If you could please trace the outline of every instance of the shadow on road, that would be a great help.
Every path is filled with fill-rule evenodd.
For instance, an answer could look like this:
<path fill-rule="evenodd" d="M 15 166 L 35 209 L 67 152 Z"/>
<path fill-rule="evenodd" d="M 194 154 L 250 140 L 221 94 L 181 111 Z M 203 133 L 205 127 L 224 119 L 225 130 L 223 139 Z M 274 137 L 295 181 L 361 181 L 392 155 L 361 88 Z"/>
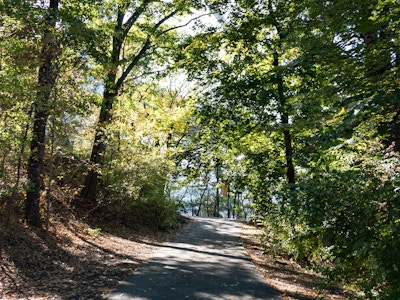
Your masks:
<path fill-rule="evenodd" d="M 146 264 L 140 268 L 114 291 L 107 299 L 251 299 L 280 299 L 275 291 L 265 283 L 265 280 L 250 261 L 241 243 L 240 236 L 240 223 L 224 219 L 207 219 L 199 218 L 189 229 L 172 242 L 162 245 L 162 249 Z"/>

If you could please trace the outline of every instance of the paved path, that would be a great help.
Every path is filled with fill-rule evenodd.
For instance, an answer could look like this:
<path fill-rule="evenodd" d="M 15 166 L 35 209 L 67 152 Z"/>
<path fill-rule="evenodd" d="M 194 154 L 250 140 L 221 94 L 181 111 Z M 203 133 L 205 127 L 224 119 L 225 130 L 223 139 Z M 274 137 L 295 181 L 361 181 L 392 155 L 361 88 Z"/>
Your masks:
<path fill-rule="evenodd" d="M 164 244 L 162 249 L 147 263 L 142 266 L 113 292 L 109 295 L 108 300 L 121 299 L 227 299 L 280 299 L 277 293 L 265 283 L 265 280 L 250 261 L 241 243 L 240 236 L 240 223 L 231 220 L 223 219 L 198 218 L 191 227 L 171 243 Z"/>

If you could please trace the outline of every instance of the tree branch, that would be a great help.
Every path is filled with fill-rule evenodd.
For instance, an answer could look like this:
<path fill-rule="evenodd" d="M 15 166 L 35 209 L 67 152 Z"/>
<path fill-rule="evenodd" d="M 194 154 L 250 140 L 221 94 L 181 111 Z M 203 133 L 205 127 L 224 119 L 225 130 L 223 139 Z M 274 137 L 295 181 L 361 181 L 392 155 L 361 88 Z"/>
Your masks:
<path fill-rule="evenodd" d="M 185 27 L 187 26 L 192 22 L 196 20 L 205 16 L 210 15 L 210 13 L 206 13 L 201 15 L 200 15 L 188 21 L 187 23 L 175 26 L 165 30 L 166 31 L 161 32 L 160 35 L 176 29 Z"/>
<path fill-rule="evenodd" d="M 118 91 L 122 85 L 129 74 L 138 63 L 143 56 L 144 56 L 146 52 L 151 46 L 151 35 L 148 35 L 146 40 L 142 47 L 138 53 L 133 59 L 129 65 L 118 80 L 116 84 L 116 90 Z M 155 31 L 164 23 L 169 19 L 179 12 L 179 10 L 174 10 L 163 18 L 157 23 L 156 23 L 152 29 L 153 33 Z M 155 35 L 158 36 L 164 33 L 163 31 L 161 34 Z"/>
<path fill-rule="evenodd" d="M 122 74 L 118 80 L 116 84 L 116 90 L 118 91 L 133 68 L 137 65 L 141 58 L 145 55 L 146 51 L 150 48 L 151 45 L 150 36 L 148 36 L 143 46 L 139 52 L 133 59 L 129 65 L 126 69 Z"/>
<path fill-rule="evenodd" d="M 158 29 L 159 27 L 169 19 L 171 18 L 179 12 L 179 10 L 177 9 L 171 12 L 171 13 L 167 15 L 156 24 L 153 29 L 154 30 Z M 165 32 L 161 32 L 158 36 L 164 33 Z"/>
<path fill-rule="evenodd" d="M 151 3 L 151 0 L 145 0 L 142 5 L 139 7 L 137 9 L 131 16 L 124 24 L 122 30 L 123 28 L 123 38 L 125 38 L 128 34 L 130 30 L 135 23 L 141 15 L 145 10 L 147 6 Z"/>

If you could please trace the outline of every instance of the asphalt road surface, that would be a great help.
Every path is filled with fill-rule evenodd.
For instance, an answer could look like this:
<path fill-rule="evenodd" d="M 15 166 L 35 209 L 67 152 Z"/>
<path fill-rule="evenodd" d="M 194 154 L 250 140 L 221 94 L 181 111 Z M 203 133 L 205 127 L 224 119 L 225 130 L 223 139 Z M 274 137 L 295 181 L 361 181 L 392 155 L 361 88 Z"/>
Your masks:
<path fill-rule="evenodd" d="M 232 220 L 212 218 L 197 218 L 192 226 L 172 242 L 164 244 L 162 249 L 132 275 L 123 282 L 108 296 L 109 300 L 122 299 L 227 299 L 281 299 L 276 291 L 268 285 L 263 277 L 252 263 L 242 245 L 240 238 L 240 223 Z"/>

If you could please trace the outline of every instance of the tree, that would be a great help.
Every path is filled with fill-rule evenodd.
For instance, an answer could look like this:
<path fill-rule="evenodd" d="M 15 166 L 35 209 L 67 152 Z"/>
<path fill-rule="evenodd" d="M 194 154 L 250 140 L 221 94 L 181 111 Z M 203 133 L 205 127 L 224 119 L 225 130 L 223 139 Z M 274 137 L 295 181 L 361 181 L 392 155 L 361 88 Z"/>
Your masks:
<path fill-rule="evenodd" d="M 29 22 L 24 22 L 21 15 L 26 15 L 27 11 L 27 6 L 20 5 L 18 12 L 12 13 L 9 3 L 0 3 L 1 18 L 0 75 L 1 86 L 0 95 L 1 126 L 3 129 L 1 133 L 0 142 L 1 163 L 0 167 L 1 189 L 6 196 L 7 208 L 7 214 L 5 223 L 7 228 L 9 222 L 15 195 L 18 194 L 25 167 L 26 150 L 28 142 L 31 121 L 30 120 L 32 112 L 31 103 L 32 88 L 37 80 L 37 74 L 36 70 L 37 66 L 36 58 L 37 44 L 34 37 L 31 33 Z"/>
<path fill-rule="evenodd" d="M 33 103 L 33 108 L 34 112 L 33 117 L 34 121 L 32 134 L 32 138 L 30 146 L 30 154 L 27 173 L 28 179 L 28 189 L 25 202 L 25 217 L 30 225 L 37 226 L 41 225 L 41 219 L 39 206 L 40 198 L 40 192 L 43 187 L 43 173 L 45 150 L 45 140 L 47 119 L 50 113 L 49 108 L 53 88 L 55 84 L 57 73 L 54 63 L 59 51 L 55 34 L 59 4 L 59 0 L 50 0 L 49 5 L 46 11 L 45 20 L 45 27 L 43 35 L 42 46 L 40 58 L 41 62 L 38 73 L 38 89 L 35 100 Z"/>
<path fill-rule="evenodd" d="M 324 171 L 312 174 L 322 190 L 337 190 L 335 199 L 325 200 L 327 195 L 319 195 L 311 183 L 308 188 L 303 187 L 309 202 L 307 209 L 307 220 L 312 228 L 318 228 L 324 245 L 332 247 L 332 254 L 337 262 L 336 268 L 332 268 L 330 274 L 337 279 L 352 280 L 364 272 L 363 278 L 359 280 L 359 285 L 368 297 L 383 299 L 395 298 L 399 296 L 397 276 L 390 270 L 398 269 L 396 259 L 389 249 L 398 247 L 393 244 L 396 234 L 391 224 L 398 215 L 398 197 L 393 191 L 399 179 L 395 164 L 397 138 L 395 133 L 398 127 L 397 110 L 399 102 L 398 69 L 398 12 L 393 1 L 357 1 L 350 3 L 330 1 L 319 7 L 313 7 L 311 15 L 314 19 L 313 24 L 320 33 L 319 48 L 311 49 L 310 53 L 325 65 L 325 73 L 335 94 L 328 105 L 332 114 L 323 126 L 321 132 L 315 135 L 316 141 L 329 141 L 325 147 L 321 145 L 323 150 L 318 166 Z M 321 94 L 326 98 L 330 97 L 321 90 Z M 342 16 L 341 22 L 337 22 L 337 16 Z"/>
<path fill-rule="evenodd" d="M 61 3 L 57 1 L 51 1 L 46 4 L 22 1 L 17 2 L 11 1 L 2 1 L 1 10 L 4 14 L 4 26 L 11 25 L 3 32 L 8 35 L 8 42 L 3 42 L 2 58 L 7 66 L 4 70 L 4 81 L 7 85 L 2 85 L 2 108 L 15 112 L 19 111 L 17 118 L 24 131 L 21 138 L 17 134 L 13 137 L 16 142 L 21 142 L 20 150 L 14 152 L 19 153 L 17 170 L 17 178 L 20 178 L 20 174 L 25 168 L 25 144 L 30 143 L 30 151 L 26 169 L 28 181 L 26 187 L 25 216 L 29 224 L 39 226 L 41 222 L 39 205 L 41 192 L 44 188 L 46 158 L 46 128 L 52 115 L 52 125 L 60 119 L 67 119 L 73 115 L 84 114 L 87 110 L 88 99 L 87 84 L 81 84 L 84 71 L 82 57 L 73 49 L 79 30 L 77 30 L 82 24 L 78 19 L 81 13 L 72 0 Z M 69 132 L 64 132 L 64 141 L 68 144 Z M 19 180 L 17 179 L 12 194 L 19 185 Z M 13 131 L 13 126 L 10 122 L 6 127 Z M 8 167 L 12 167 L 13 163 L 9 160 Z M 14 82 L 14 87 L 6 82 Z M 7 163 L 4 155 L 4 165 Z M 35 97 L 31 97 L 34 90 Z"/>
<path fill-rule="evenodd" d="M 139 3 L 128 1 L 121 3 L 111 3 L 106 20 L 113 20 L 105 26 L 111 26 L 111 33 L 105 36 L 113 41 L 106 56 L 97 57 L 107 73 L 104 80 L 104 92 L 90 160 L 91 164 L 89 168 L 81 194 L 85 198 L 94 200 L 96 196 L 96 191 L 103 164 L 107 141 L 106 127 L 112 121 L 112 109 L 117 97 L 121 94 L 125 83 L 133 73 L 141 69 L 143 74 L 138 76 L 144 77 L 146 73 L 150 72 L 151 60 L 157 58 L 162 45 L 166 46 L 171 36 L 171 32 L 179 26 L 164 26 L 174 16 L 189 12 L 192 6 L 185 2 L 148 1 L 146 0 Z M 100 42 L 107 45 L 107 40 Z"/>
<path fill-rule="evenodd" d="M 108 141 L 109 145 L 102 172 L 103 187 L 97 199 L 99 207 L 109 210 L 127 224 L 142 222 L 148 225 L 156 225 L 164 229 L 171 226 L 176 218 L 176 211 L 175 198 L 169 194 L 171 178 L 175 175 L 175 156 L 180 152 L 181 144 L 185 138 L 193 108 L 192 99 L 185 94 L 179 87 L 166 87 L 165 83 L 160 85 L 154 83 L 125 88 L 125 92 L 114 105 L 113 114 L 113 122 L 108 128 Z"/>
<path fill-rule="evenodd" d="M 216 144 L 233 149 L 246 158 L 241 161 L 248 168 L 242 181 L 253 193 L 257 209 L 264 219 L 271 244 L 290 255 L 322 264 L 321 257 L 337 262 L 331 266 L 330 274 L 336 279 L 353 280 L 360 273 L 366 274 L 359 283 L 367 295 L 380 294 L 381 298 L 399 296 L 394 272 L 388 270 L 398 269 L 396 260 L 385 242 L 395 248 L 396 237 L 394 221 L 398 216 L 398 196 L 386 197 L 393 190 L 399 180 L 396 172 L 398 128 L 398 10 L 394 1 L 353 2 L 327 1 L 270 1 L 262 3 L 240 1 L 231 6 L 225 17 L 224 25 L 211 32 L 205 32 L 202 40 L 195 40 L 187 46 L 188 69 L 192 69 L 192 75 L 204 85 L 205 93 L 200 96 L 199 113 L 201 125 L 218 137 L 218 141 L 209 138 L 203 151 L 209 151 Z M 392 260 L 384 262 L 379 250 Z M 378 191 L 381 196 L 371 196 Z"/>
<path fill-rule="evenodd" d="M 200 100 L 199 114 L 204 116 L 204 121 L 216 129 L 220 136 L 232 134 L 233 142 L 227 136 L 220 143 L 226 143 L 230 147 L 240 148 L 242 152 L 251 156 L 251 145 L 240 147 L 238 141 L 248 135 L 258 139 L 264 139 L 263 135 L 271 133 L 271 143 L 278 143 L 282 146 L 284 157 L 279 152 L 270 157 L 276 160 L 275 170 L 268 171 L 276 174 L 278 182 L 283 175 L 292 190 L 295 184 L 295 154 L 292 134 L 306 131 L 295 124 L 301 124 L 303 118 L 307 118 L 311 112 L 307 111 L 312 104 L 306 106 L 299 100 L 317 85 L 316 73 L 313 64 L 300 64 L 304 55 L 301 43 L 296 40 L 297 35 L 305 35 L 306 27 L 303 20 L 305 8 L 292 2 L 270 1 L 256 6 L 250 1 L 242 1 L 238 6 L 232 8 L 224 26 L 212 33 L 205 33 L 206 37 L 191 43 L 187 48 L 188 62 L 193 54 L 194 61 L 189 67 L 196 79 L 208 86 L 206 96 Z M 315 112 L 322 107 L 318 99 L 313 103 Z M 265 150 L 260 155 L 269 155 Z M 258 157 L 259 162 L 267 159 Z M 265 170 L 261 176 L 267 176 Z"/>

